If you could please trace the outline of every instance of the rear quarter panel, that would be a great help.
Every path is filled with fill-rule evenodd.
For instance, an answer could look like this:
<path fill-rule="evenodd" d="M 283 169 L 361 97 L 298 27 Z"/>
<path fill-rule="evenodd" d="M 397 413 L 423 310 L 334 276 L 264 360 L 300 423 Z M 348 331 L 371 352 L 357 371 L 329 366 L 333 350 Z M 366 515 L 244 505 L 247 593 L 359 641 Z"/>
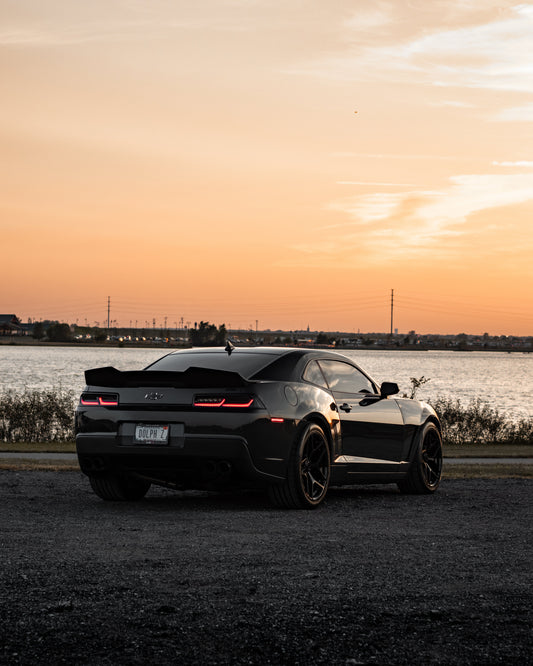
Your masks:
<path fill-rule="evenodd" d="M 292 424 L 291 443 L 297 433 L 303 421 L 312 421 L 321 425 L 329 439 L 332 447 L 332 455 L 336 454 L 340 448 L 340 424 L 333 397 L 329 392 L 319 387 L 303 382 L 264 382 L 258 389 L 258 393 L 266 407 L 271 418 L 283 418 L 288 423 Z"/>

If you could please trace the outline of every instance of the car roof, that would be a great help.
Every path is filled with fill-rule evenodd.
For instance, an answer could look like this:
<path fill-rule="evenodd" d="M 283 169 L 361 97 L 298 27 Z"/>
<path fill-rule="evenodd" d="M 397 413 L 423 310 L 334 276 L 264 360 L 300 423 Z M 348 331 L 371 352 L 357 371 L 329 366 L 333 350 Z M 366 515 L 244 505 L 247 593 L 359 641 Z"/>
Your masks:
<path fill-rule="evenodd" d="M 309 351 L 295 348 L 281 347 L 239 347 L 235 346 L 232 350 L 232 353 L 247 354 L 251 353 L 256 354 L 263 354 L 275 356 L 279 356 L 294 351 Z M 196 347 L 194 348 L 182 349 L 171 352 L 171 354 L 193 354 L 197 353 L 202 354 L 210 353 L 217 354 L 228 353 L 224 347 Z"/>
<path fill-rule="evenodd" d="M 281 357 L 289 354 L 300 357 L 307 356 L 314 358 L 328 358 L 344 360 L 354 365 L 358 365 L 353 359 L 349 358 L 337 351 L 329 349 L 296 347 L 265 347 L 261 346 L 253 347 L 239 347 L 235 346 L 232 350 L 231 354 L 260 354 L 274 357 L 276 356 Z M 195 354 L 229 354 L 225 347 L 195 347 L 171 351 L 168 355 Z"/>

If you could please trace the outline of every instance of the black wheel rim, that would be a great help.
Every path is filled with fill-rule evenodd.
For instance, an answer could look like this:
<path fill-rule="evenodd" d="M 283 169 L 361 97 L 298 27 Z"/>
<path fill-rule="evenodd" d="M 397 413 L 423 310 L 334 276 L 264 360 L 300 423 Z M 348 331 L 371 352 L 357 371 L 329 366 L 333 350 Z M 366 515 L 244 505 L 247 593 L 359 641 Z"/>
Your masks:
<path fill-rule="evenodd" d="M 422 471 L 427 486 L 431 488 L 437 485 L 440 481 L 442 466 L 442 451 L 439 433 L 435 430 L 431 429 L 427 433 L 424 440 L 421 456 Z"/>
<path fill-rule="evenodd" d="M 300 475 L 303 492 L 309 501 L 315 502 L 323 496 L 327 489 L 329 477 L 329 458 L 327 444 L 323 437 L 320 433 L 316 432 L 310 434 L 305 441 L 302 452 L 300 464 Z"/>

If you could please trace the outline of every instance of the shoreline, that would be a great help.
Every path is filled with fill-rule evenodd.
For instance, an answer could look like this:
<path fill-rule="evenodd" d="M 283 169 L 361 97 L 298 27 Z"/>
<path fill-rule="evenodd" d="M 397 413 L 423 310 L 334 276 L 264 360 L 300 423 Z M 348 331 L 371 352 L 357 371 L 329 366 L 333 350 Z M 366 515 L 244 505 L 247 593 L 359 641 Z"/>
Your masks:
<path fill-rule="evenodd" d="M 344 346 L 318 345 L 257 345 L 261 347 L 297 347 L 315 349 L 328 349 L 334 351 L 403 351 L 407 352 L 426 351 L 472 352 L 490 352 L 529 354 L 533 353 L 533 349 L 529 347 L 501 347 L 495 348 L 491 347 L 473 346 L 466 348 L 460 348 L 443 345 L 381 345 L 366 345 L 360 346 L 348 345 Z M 116 348 L 147 349 L 187 349 L 193 346 L 167 342 L 121 342 L 115 341 L 102 343 L 94 342 L 59 342 L 45 341 L 21 338 L 9 339 L 6 335 L 6 339 L 0 339 L 0 347 L 18 347 L 22 346 L 35 347 L 58 347 L 99 348 L 105 349 Z M 248 347 L 253 345 L 243 344 L 238 346 Z"/>

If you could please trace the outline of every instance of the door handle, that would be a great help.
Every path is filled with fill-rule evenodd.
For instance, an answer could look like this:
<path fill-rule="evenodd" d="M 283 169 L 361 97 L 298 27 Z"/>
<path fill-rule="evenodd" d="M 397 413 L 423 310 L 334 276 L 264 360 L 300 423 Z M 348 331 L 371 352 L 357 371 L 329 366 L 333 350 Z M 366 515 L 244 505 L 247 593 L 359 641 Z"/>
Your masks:
<path fill-rule="evenodd" d="M 340 409 L 346 412 L 350 412 L 352 408 L 351 407 L 348 403 L 342 403 L 344 404 L 340 405 Z"/>

